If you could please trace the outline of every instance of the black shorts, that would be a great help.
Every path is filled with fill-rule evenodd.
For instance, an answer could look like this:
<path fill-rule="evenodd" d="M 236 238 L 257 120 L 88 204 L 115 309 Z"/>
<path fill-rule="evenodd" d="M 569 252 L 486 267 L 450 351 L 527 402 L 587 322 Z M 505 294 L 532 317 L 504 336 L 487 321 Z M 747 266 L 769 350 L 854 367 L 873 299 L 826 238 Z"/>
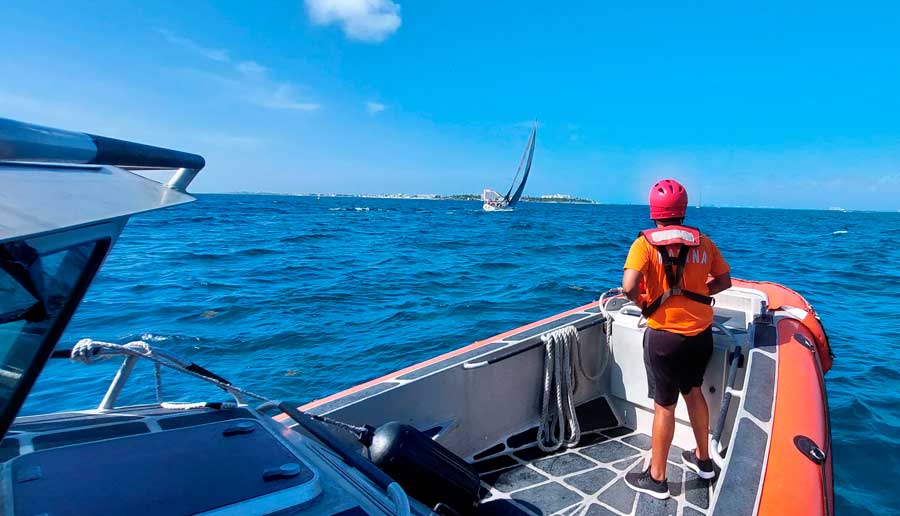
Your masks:
<path fill-rule="evenodd" d="M 649 396 L 659 405 L 668 406 L 675 404 L 678 399 L 678 393 L 687 394 L 692 388 L 702 386 L 704 372 L 713 352 L 713 338 L 711 327 L 694 336 L 689 336 L 647 328 L 644 335 L 644 360 L 647 372 Z"/>

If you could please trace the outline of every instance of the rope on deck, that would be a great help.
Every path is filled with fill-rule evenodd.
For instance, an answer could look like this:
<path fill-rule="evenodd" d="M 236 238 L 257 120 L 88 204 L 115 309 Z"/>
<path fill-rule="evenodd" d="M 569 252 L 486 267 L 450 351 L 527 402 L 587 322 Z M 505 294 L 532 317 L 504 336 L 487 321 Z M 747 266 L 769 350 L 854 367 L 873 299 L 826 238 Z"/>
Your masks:
<path fill-rule="evenodd" d="M 574 395 L 576 384 L 573 347 L 579 346 L 579 337 L 577 329 L 570 325 L 544 334 L 541 338 L 545 346 L 545 359 L 541 421 L 539 426 L 537 439 L 539 448 L 546 452 L 552 452 L 564 447 L 573 447 L 579 442 L 581 432 L 574 406 Z"/>

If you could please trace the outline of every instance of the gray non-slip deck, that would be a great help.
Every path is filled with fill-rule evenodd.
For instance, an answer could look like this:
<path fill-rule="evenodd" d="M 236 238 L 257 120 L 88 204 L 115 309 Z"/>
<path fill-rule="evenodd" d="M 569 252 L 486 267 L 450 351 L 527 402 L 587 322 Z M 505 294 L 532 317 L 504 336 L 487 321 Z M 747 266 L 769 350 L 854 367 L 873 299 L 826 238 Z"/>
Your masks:
<path fill-rule="evenodd" d="M 710 494 L 710 482 L 702 479 L 683 467 L 680 448 L 673 446 L 670 452 L 667 475 L 671 497 L 667 500 L 658 500 L 632 490 L 624 481 L 625 474 L 644 466 L 649 454 L 650 436 L 622 427 L 617 427 L 584 434 L 578 447 L 547 455 L 533 446 L 526 446 L 476 462 L 475 466 L 480 471 L 485 494 L 479 514 L 494 516 L 529 516 L 558 515 L 562 516 L 649 515 L 663 515 L 682 516 L 707 514 Z"/>

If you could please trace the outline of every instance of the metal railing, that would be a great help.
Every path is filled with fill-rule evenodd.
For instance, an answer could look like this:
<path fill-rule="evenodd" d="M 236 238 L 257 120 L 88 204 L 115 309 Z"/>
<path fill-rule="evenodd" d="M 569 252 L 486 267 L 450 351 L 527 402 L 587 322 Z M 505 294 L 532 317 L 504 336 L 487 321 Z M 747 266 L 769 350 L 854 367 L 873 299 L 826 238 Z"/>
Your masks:
<path fill-rule="evenodd" d="M 205 165 L 205 159 L 200 155 L 85 133 L 57 129 L 4 118 L 0 118 L 0 161 L 97 165 L 109 165 L 131 170 L 174 170 L 172 176 L 163 183 L 166 187 L 183 192 Z"/>

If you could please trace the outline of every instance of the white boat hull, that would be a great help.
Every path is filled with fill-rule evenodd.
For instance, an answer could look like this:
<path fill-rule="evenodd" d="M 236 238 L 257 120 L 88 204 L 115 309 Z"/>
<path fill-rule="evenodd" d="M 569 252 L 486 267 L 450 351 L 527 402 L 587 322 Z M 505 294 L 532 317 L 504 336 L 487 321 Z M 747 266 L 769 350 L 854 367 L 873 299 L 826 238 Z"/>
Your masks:
<path fill-rule="evenodd" d="M 499 211 L 504 212 L 514 211 L 514 208 L 506 205 L 502 206 L 493 205 L 486 203 L 483 206 L 483 210 L 487 212 L 495 212 Z"/>

